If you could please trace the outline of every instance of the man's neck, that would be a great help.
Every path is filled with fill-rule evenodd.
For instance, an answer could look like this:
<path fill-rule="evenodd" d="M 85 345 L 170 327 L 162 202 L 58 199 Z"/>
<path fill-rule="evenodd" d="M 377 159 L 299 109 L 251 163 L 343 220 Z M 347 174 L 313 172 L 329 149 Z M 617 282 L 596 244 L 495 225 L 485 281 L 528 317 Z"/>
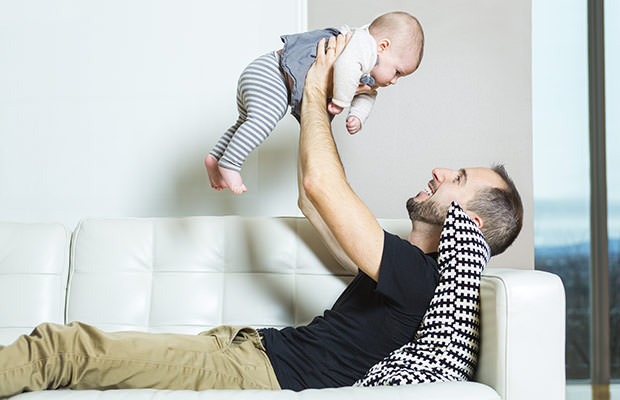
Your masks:
<path fill-rule="evenodd" d="M 438 251 L 439 242 L 442 226 L 434 225 L 418 221 L 412 221 L 412 230 L 408 237 L 408 241 L 419 248 L 425 253 L 432 253 Z"/>

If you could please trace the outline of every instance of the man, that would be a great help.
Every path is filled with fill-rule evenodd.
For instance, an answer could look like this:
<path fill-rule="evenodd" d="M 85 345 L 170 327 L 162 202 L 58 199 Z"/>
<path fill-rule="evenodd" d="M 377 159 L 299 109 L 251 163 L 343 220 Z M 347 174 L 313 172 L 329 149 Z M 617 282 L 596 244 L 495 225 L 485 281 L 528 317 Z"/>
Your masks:
<path fill-rule="evenodd" d="M 344 46 L 345 38 L 330 39 L 326 52 L 318 51 L 317 60 L 307 75 L 302 107 L 299 153 L 299 207 L 321 235 L 338 261 L 344 266 L 361 271 L 324 317 L 315 319 L 308 327 L 264 331 L 269 356 L 281 385 L 297 390 L 309 387 L 339 386 L 350 385 L 362 376 L 368 368 L 413 337 L 437 285 L 437 266 L 433 255 L 437 250 L 441 231 L 448 208 L 452 201 L 458 202 L 483 232 L 493 255 L 501 253 L 514 241 L 522 226 L 522 205 L 518 192 L 503 168 L 434 169 L 428 187 L 406 202 L 413 228 L 406 241 L 383 231 L 371 212 L 348 185 L 332 134 L 327 114 L 323 111 L 330 86 L 330 67 Z M 322 41 L 317 49 L 324 49 Z"/>
<path fill-rule="evenodd" d="M 363 376 L 369 367 L 412 338 L 431 299 L 438 281 L 437 266 L 434 254 L 437 250 L 443 219 L 450 201 L 457 201 L 481 228 L 495 254 L 504 250 L 514 239 L 520 230 L 522 209 L 518 193 L 501 167 L 495 169 L 477 168 L 457 170 L 434 169 L 427 189 L 406 202 L 413 225 L 407 241 L 382 230 L 375 218 L 348 185 L 332 135 L 325 107 L 332 66 L 345 45 L 345 37 L 331 38 L 325 51 L 324 42 L 319 42 L 317 61 L 308 73 L 302 109 L 299 156 L 299 206 L 341 263 L 359 272 L 331 309 L 305 327 L 262 330 L 262 341 L 254 329 L 224 326 L 195 336 L 133 332 L 105 333 L 85 324 L 75 323 L 66 326 L 42 324 L 29 336 L 22 336 L 12 345 L 0 348 L 0 398 L 24 391 L 63 387 L 78 389 L 146 388 L 203 390 L 213 388 L 292 389 L 317 388 L 350 385 Z"/>

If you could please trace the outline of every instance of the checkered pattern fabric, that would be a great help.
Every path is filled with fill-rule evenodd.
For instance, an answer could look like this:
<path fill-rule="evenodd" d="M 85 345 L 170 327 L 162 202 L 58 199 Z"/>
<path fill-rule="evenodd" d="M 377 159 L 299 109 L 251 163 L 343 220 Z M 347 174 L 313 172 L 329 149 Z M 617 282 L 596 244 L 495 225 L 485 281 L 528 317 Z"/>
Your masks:
<path fill-rule="evenodd" d="M 490 249 L 477 225 L 454 201 L 448 211 L 440 237 L 438 264 L 440 279 L 428 309 L 413 340 L 391 353 L 384 359 L 372 367 L 354 386 L 400 385 L 405 384 L 468 380 L 472 378 L 476 366 L 479 346 L 480 277 L 483 269 L 490 257 Z"/>

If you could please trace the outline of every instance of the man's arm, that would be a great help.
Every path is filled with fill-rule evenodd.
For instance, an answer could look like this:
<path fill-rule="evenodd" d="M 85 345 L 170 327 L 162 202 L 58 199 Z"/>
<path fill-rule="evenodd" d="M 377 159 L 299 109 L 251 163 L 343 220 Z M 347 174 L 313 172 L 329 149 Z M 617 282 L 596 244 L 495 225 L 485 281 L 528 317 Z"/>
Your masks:
<path fill-rule="evenodd" d="M 303 187 L 303 174 L 301 168 L 301 163 L 298 159 L 298 188 L 299 192 L 298 205 L 304 215 L 318 232 L 334 258 L 335 258 L 342 267 L 353 273 L 358 273 L 358 266 L 353 262 L 340 245 L 333 234 L 312 203 L 308 198 Z"/>
<path fill-rule="evenodd" d="M 326 51 L 323 40 L 319 42 L 316 61 L 307 73 L 302 105 L 299 156 L 302 184 L 307 198 L 343 251 L 352 262 L 374 280 L 378 280 L 384 237 L 383 231 L 372 213 L 353 191 L 347 181 L 332 134 L 330 124 L 325 107 L 328 89 L 331 88 L 332 66 L 345 45 L 345 39 L 340 34 L 337 39 L 331 37 Z M 329 242 L 329 235 L 322 234 L 325 240 Z"/>

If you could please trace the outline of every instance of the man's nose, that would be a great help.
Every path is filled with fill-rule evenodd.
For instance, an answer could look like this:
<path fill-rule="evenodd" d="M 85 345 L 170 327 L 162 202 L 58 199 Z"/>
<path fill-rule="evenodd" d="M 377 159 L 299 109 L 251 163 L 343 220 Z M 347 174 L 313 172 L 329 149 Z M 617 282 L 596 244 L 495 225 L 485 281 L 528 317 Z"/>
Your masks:
<path fill-rule="evenodd" d="M 444 168 L 436 168 L 432 170 L 433 179 L 434 178 L 438 183 L 443 183 L 449 175 L 453 170 Z"/>

